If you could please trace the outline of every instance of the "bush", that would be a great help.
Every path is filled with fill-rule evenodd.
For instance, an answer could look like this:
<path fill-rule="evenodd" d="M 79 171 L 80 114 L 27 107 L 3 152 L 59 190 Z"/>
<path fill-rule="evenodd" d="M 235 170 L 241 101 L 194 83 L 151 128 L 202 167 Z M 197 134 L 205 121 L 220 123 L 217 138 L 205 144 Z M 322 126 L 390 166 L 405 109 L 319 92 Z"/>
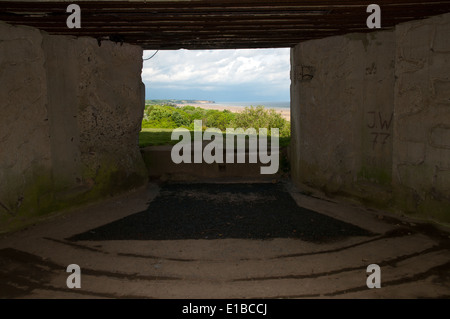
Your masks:
<path fill-rule="evenodd" d="M 149 121 L 157 121 L 170 117 L 175 109 L 176 108 L 169 106 L 165 106 L 153 105 L 148 107 L 147 112 L 147 117 Z"/>
<path fill-rule="evenodd" d="M 255 107 L 251 106 L 252 107 L 246 107 L 243 112 L 236 114 L 234 118 L 231 122 L 231 126 L 236 128 L 240 127 L 244 129 L 253 128 L 257 131 L 261 128 L 268 128 L 268 133 L 270 136 L 271 128 L 278 128 L 279 130 L 280 137 L 285 137 L 290 136 L 290 122 L 286 120 L 278 113 L 272 109 L 265 109 L 264 106 L 259 106 Z"/>
<path fill-rule="evenodd" d="M 206 110 L 199 107 L 186 106 L 181 109 L 188 114 L 190 121 L 192 122 L 195 120 L 203 120 L 206 114 Z"/>
<path fill-rule="evenodd" d="M 183 111 L 188 112 L 192 112 L 196 110 L 196 108 L 192 106 L 191 106 L 187 105 L 189 106 L 185 106 L 181 108 Z"/>
<path fill-rule="evenodd" d="M 187 126 L 190 124 L 190 120 L 187 114 L 183 114 L 178 111 L 174 111 L 171 116 L 172 120 L 176 123 L 178 127 Z"/>
<path fill-rule="evenodd" d="M 142 124 L 142 128 L 175 128 L 183 126 L 188 126 L 190 122 L 189 115 L 173 106 L 150 105 L 146 108 Z"/>
<path fill-rule="evenodd" d="M 207 110 L 205 116 L 204 114 L 204 119 L 203 124 L 207 127 L 214 128 L 218 128 L 223 131 L 225 131 L 227 127 L 230 127 L 230 123 L 234 118 L 234 113 L 215 110 Z"/>

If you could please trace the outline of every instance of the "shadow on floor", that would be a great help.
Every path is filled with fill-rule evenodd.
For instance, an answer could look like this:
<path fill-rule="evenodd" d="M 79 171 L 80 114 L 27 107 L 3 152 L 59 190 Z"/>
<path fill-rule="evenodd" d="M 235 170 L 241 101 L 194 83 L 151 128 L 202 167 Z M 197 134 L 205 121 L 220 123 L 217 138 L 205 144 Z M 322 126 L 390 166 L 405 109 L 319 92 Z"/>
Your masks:
<path fill-rule="evenodd" d="M 298 206 L 292 197 L 284 188 L 282 184 L 167 184 L 162 187 L 159 195 L 151 202 L 146 210 L 69 238 L 73 241 L 128 240 L 169 240 L 192 239 L 220 239 L 229 238 L 252 239 L 297 238 L 305 241 L 316 242 L 328 242 L 351 236 L 370 236 L 375 234 L 361 228 Z"/>

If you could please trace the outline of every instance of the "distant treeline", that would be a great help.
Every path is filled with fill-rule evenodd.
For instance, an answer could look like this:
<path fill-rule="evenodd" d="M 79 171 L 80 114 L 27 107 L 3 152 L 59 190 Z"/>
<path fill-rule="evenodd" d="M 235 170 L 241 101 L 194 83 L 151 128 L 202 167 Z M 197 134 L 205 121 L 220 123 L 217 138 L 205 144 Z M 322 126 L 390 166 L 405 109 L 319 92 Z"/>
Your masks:
<path fill-rule="evenodd" d="M 146 100 L 145 103 L 147 105 L 164 105 L 175 106 L 178 104 L 197 104 L 208 103 L 212 104 L 216 102 L 214 101 L 200 100 L 186 100 L 166 99 L 152 99 L 150 100 Z"/>

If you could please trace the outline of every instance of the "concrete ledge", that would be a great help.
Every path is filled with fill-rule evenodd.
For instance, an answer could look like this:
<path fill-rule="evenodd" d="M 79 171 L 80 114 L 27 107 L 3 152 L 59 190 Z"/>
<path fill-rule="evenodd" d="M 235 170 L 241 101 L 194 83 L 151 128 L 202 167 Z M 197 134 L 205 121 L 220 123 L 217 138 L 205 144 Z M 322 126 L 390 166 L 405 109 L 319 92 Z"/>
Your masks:
<path fill-rule="evenodd" d="M 214 163 L 210 164 L 206 163 L 184 163 L 176 164 L 172 161 L 171 156 L 172 145 L 166 146 L 150 146 L 141 149 L 141 153 L 149 173 L 149 179 L 155 179 L 181 181 L 190 181 L 210 179 L 224 181 L 228 180 L 251 181 L 272 181 L 281 177 L 283 170 L 280 159 L 280 168 L 276 174 L 261 174 L 261 167 L 268 166 L 271 164 L 264 164 L 258 161 L 258 163 L 248 163 L 249 152 L 245 151 L 247 163 Z M 283 156 L 285 150 L 281 148 L 279 153 Z"/>

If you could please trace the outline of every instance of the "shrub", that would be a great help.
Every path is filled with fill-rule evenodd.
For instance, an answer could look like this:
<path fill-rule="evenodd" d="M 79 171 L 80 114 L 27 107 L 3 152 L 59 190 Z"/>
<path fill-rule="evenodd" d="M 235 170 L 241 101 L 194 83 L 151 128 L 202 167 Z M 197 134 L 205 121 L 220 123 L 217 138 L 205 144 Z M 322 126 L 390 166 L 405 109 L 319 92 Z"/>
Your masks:
<path fill-rule="evenodd" d="M 289 121 L 285 120 L 279 113 L 272 109 L 265 109 L 264 106 L 259 106 L 255 107 L 251 106 L 252 107 L 246 107 L 243 112 L 237 113 L 231 123 L 231 126 L 236 128 L 239 127 L 246 129 L 252 127 L 258 131 L 260 127 L 261 128 L 268 128 L 268 134 L 270 134 L 272 128 L 278 128 L 281 137 L 285 137 L 290 135 L 290 125 Z"/>
<path fill-rule="evenodd" d="M 188 106 L 190 105 L 186 106 L 185 106 L 181 108 L 182 110 L 188 113 L 191 112 L 195 111 L 196 108 L 193 106 Z"/>
<path fill-rule="evenodd" d="M 151 121 L 157 121 L 166 118 L 170 117 L 175 109 L 176 108 L 169 106 L 165 106 L 153 105 L 148 107 L 147 112 L 147 116 L 150 122 Z"/>
<path fill-rule="evenodd" d="M 178 111 L 174 111 L 171 116 L 172 120 L 180 127 L 184 126 L 188 126 L 190 123 L 191 122 L 188 115 L 184 112 L 183 112 L 184 114 Z"/>

